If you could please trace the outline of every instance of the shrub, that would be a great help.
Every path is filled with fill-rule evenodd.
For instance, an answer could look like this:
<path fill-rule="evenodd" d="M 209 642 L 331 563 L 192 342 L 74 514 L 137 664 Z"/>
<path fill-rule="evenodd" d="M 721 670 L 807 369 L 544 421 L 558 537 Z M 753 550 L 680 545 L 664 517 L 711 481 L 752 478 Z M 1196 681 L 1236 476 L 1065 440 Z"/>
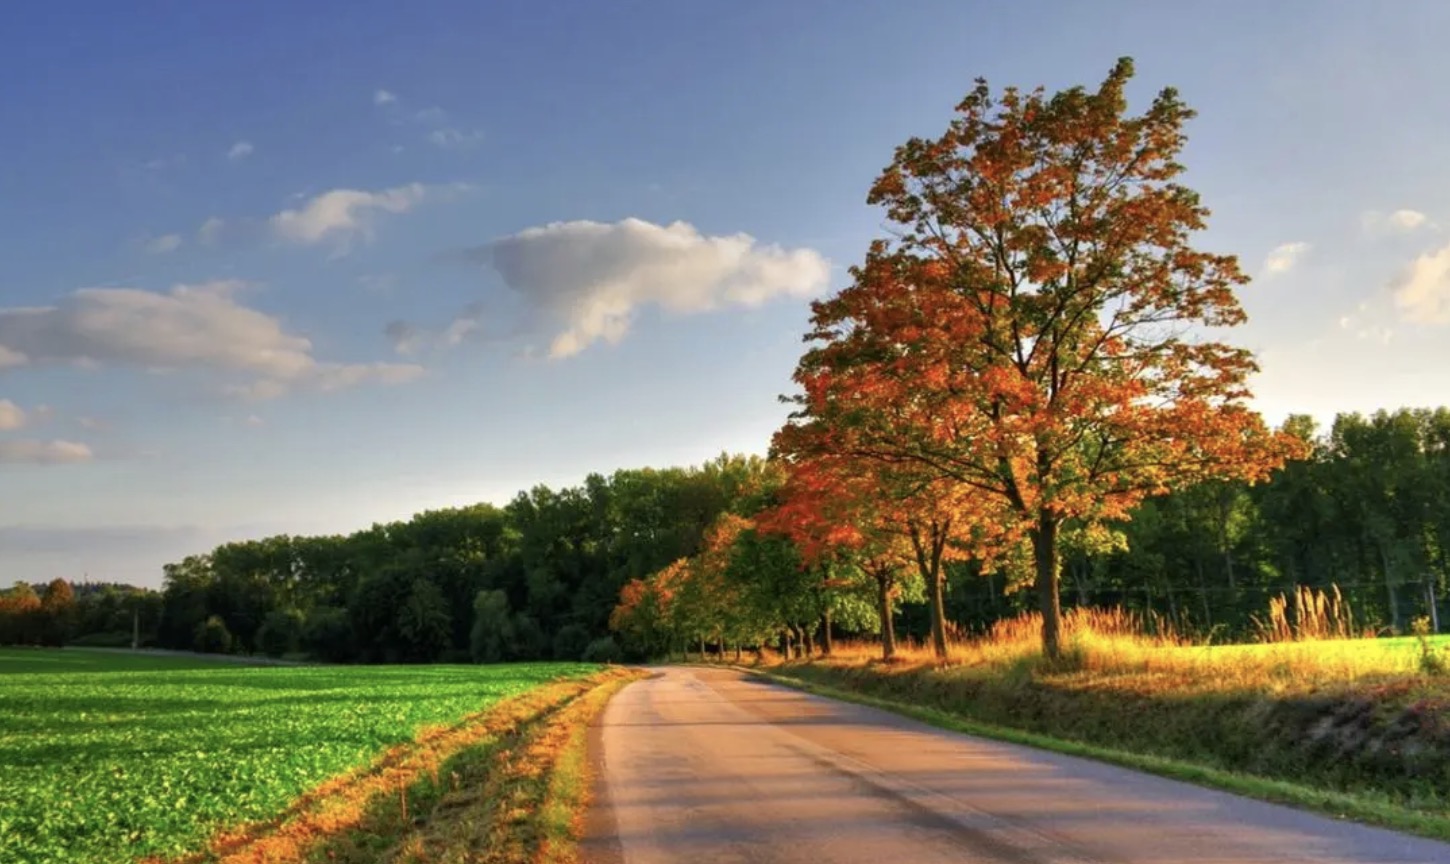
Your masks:
<path fill-rule="evenodd" d="M 623 652 L 612 637 L 606 636 L 592 641 L 585 648 L 581 657 L 585 662 L 598 663 L 616 663 L 621 662 Z"/>
<path fill-rule="evenodd" d="M 295 610 L 273 610 L 266 615 L 255 636 L 255 643 L 260 651 L 270 657 L 280 657 L 297 650 L 302 637 L 304 622 L 301 613 Z"/>
<path fill-rule="evenodd" d="M 555 635 L 553 642 L 553 660 L 579 660 L 591 643 L 589 633 L 583 626 L 576 624 L 569 624 L 561 628 Z"/>
<path fill-rule="evenodd" d="M 226 654 L 232 652 L 233 638 L 223 619 L 216 615 L 212 615 L 196 628 L 194 642 L 196 650 L 203 653 Z"/>
<path fill-rule="evenodd" d="M 313 658 L 329 662 L 346 662 L 354 657 L 354 635 L 351 621 L 346 610 L 332 607 L 317 607 L 311 611 L 303 628 L 302 646 Z"/>

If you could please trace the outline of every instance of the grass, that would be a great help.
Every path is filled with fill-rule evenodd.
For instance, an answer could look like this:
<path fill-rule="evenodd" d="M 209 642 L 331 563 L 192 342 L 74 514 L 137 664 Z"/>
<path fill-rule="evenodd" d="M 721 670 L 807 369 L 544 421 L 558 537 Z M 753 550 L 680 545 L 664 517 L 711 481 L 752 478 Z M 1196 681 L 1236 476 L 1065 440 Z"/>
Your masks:
<path fill-rule="evenodd" d="M 1349 819 L 1442 840 L 1450 840 L 1450 817 L 1442 811 L 1411 809 L 1384 795 L 1346 793 L 1220 769 L 1178 759 L 1092 745 L 1003 726 L 980 723 L 939 709 L 875 697 L 862 692 L 821 683 L 798 670 L 778 672 L 751 670 L 771 680 L 820 695 L 892 711 L 941 728 L 1095 760 L 1269 801 L 1320 812 L 1335 818 Z"/>
<path fill-rule="evenodd" d="M 0 835 L 2 864 L 86 864 L 116 861 L 119 849 L 132 858 L 174 859 L 201 848 L 230 829 L 284 817 L 305 792 L 361 766 L 387 765 L 390 756 L 402 759 L 420 742 L 444 741 L 464 717 L 562 679 L 585 691 L 584 679 L 599 668 L 588 664 L 398 667 L 242 667 L 197 660 L 93 652 L 0 650 Z"/>
<path fill-rule="evenodd" d="M 1040 658 L 1039 621 L 1033 615 L 1001 622 L 987 637 L 953 644 L 948 663 L 940 664 L 922 645 L 903 645 L 894 663 L 880 663 L 878 645 L 838 644 L 831 658 L 807 662 L 766 659 L 773 673 L 810 686 L 876 700 L 933 722 L 1106 760 L 1450 840 L 1450 676 L 1444 673 L 1450 645 L 1444 637 L 1385 639 L 1307 638 L 1298 627 L 1266 627 L 1266 635 L 1287 634 L 1287 641 L 1231 646 L 1197 646 L 1162 626 L 1115 610 L 1076 610 L 1067 616 L 1064 659 L 1051 665 Z M 1314 632 L 1343 633 L 1327 626 Z"/>
<path fill-rule="evenodd" d="M 559 710 L 521 728 L 494 747 L 467 754 L 467 769 L 478 779 L 443 798 L 423 827 L 407 836 L 381 860 L 401 864 L 578 864 L 577 848 L 583 811 L 588 802 L 590 781 L 586 757 L 588 725 L 616 691 L 645 673 L 618 669 L 602 678 L 600 684 L 570 701 Z"/>

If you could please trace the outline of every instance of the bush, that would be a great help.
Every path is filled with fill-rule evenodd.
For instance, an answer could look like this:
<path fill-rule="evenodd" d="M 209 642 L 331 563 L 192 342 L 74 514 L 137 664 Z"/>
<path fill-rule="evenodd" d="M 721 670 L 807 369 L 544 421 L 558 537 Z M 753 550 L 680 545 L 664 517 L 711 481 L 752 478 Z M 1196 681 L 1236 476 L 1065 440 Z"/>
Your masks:
<path fill-rule="evenodd" d="M 211 615 L 201 624 L 197 626 L 194 637 L 195 650 L 203 653 L 226 654 L 230 653 L 233 645 L 233 638 L 223 619 L 216 615 Z"/>
<path fill-rule="evenodd" d="M 132 641 L 132 633 L 128 631 L 110 631 L 85 634 L 70 640 L 70 645 L 78 647 L 130 648 Z"/>
<path fill-rule="evenodd" d="M 346 610 L 332 607 L 317 607 L 310 612 L 302 631 L 302 648 L 316 659 L 336 663 L 347 662 L 355 659 L 353 626 Z"/>
<path fill-rule="evenodd" d="M 598 663 L 616 663 L 621 662 L 623 652 L 612 637 L 607 636 L 591 641 L 583 651 L 582 658 L 585 662 Z"/>
<path fill-rule="evenodd" d="M 579 660 L 591 643 L 589 633 L 583 626 L 576 624 L 570 624 L 561 628 L 555 635 L 553 642 L 553 660 Z"/>
<path fill-rule="evenodd" d="M 296 651 L 301 641 L 304 625 L 302 614 L 295 610 L 273 610 L 266 615 L 255 636 L 255 641 L 258 649 L 267 656 L 279 658 L 289 653 Z"/>

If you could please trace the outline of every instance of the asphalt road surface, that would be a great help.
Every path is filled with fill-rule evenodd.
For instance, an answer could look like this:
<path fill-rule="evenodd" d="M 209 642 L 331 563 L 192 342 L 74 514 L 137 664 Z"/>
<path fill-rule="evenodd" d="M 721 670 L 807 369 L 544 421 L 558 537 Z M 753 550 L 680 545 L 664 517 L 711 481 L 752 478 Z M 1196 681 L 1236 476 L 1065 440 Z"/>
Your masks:
<path fill-rule="evenodd" d="M 805 694 L 734 670 L 672 667 L 626 687 L 612 700 L 593 731 L 597 789 L 582 851 L 588 864 L 974 864 L 1261 864 L 1285 862 L 1335 862 L 1339 864 L 1427 864 L 1450 861 L 1450 845 L 1301 812 L 1095 762 L 947 732 L 882 711 Z"/>

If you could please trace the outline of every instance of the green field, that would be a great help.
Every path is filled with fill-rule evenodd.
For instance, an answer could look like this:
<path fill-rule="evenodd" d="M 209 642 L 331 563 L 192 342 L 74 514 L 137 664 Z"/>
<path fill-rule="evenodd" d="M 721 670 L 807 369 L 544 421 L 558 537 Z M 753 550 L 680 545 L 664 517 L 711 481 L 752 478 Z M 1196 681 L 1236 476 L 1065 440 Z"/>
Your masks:
<path fill-rule="evenodd" d="M 412 737 L 419 726 L 450 721 L 555 678 L 587 675 L 598 668 L 584 663 L 546 663 L 490 666 L 262 667 L 223 665 L 205 661 L 79 651 L 0 650 L 0 838 L 0 864 L 107 864 L 152 855 L 170 856 L 199 848 L 218 828 L 277 815 L 301 792 Z"/>

